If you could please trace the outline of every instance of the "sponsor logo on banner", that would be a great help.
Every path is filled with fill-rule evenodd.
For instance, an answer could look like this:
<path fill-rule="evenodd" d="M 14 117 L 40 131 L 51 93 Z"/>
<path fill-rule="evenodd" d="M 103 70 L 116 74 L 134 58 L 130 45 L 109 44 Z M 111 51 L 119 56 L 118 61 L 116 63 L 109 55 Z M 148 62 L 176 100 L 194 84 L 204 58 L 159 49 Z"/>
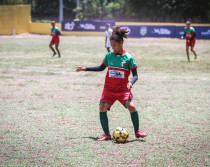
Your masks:
<path fill-rule="evenodd" d="M 98 28 L 102 31 L 105 31 L 106 27 L 105 26 L 101 26 Z"/>
<path fill-rule="evenodd" d="M 171 33 L 171 31 L 169 29 L 165 28 L 154 28 L 154 31 L 153 29 L 152 33 L 160 35 L 170 35 Z"/>
<path fill-rule="evenodd" d="M 210 29 L 206 30 L 208 31 L 202 32 L 201 31 L 201 35 L 207 36 L 205 35 L 210 35 Z"/>
<path fill-rule="evenodd" d="M 182 31 L 180 32 L 179 33 L 180 36 L 184 34 L 184 31 Z"/>
<path fill-rule="evenodd" d="M 114 78 L 124 78 L 124 72 L 123 71 L 115 70 L 109 70 L 109 77 Z"/>
<path fill-rule="evenodd" d="M 70 31 L 74 29 L 75 23 L 73 22 L 69 23 L 68 21 L 65 25 L 64 23 L 64 29 L 66 30 L 70 30 Z"/>
<path fill-rule="evenodd" d="M 92 24 L 86 23 L 80 23 L 79 29 L 80 28 L 86 30 L 95 30 L 96 28 L 96 26 Z"/>
<path fill-rule="evenodd" d="M 147 27 L 140 27 L 140 34 L 141 36 L 145 36 L 147 33 Z"/>
<path fill-rule="evenodd" d="M 111 27 L 115 25 L 115 21 L 96 21 L 89 20 L 85 21 L 62 21 L 62 31 L 105 31 L 105 26 L 106 24 L 110 24 L 110 28 Z"/>

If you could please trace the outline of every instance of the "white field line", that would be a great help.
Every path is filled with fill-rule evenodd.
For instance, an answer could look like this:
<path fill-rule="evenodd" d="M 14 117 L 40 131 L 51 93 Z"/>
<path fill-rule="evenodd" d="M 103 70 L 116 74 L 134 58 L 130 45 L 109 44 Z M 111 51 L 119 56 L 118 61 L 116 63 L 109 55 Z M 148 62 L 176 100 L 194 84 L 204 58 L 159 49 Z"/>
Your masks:
<path fill-rule="evenodd" d="M 155 76 L 143 74 L 141 74 L 140 73 L 139 78 L 143 78 L 158 79 L 174 79 L 189 80 L 210 81 L 210 76 L 209 78 L 207 77 L 196 78 L 190 77 L 181 77 L 173 75 L 174 76 Z M 18 69 L 4 69 L 0 68 L 0 71 L 15 72 L 19 72 L 19 73 L 23 72 L 30 73 L 53 73 L 57 75 L 69 75 L 70 77 L 70 73 L 74 73 L 74 71 L 70 72 L 60 71 L 51 71 L 47 70 L 49 71 L 43 70 L 34 70 Z M 83 72 L 82 74 L 80 71 L 79 75 L 84 75 L 85 73 Z M 76 75 L 76 72 L 75 73 Z"/>

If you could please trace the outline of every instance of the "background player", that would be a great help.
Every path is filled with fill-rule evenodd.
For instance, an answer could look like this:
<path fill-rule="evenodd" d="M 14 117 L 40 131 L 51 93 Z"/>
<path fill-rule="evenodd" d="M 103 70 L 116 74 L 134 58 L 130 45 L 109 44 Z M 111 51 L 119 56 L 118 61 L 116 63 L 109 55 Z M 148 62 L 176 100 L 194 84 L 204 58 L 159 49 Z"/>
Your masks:
<path fill-rule="evenodd" d="M 196 38 L 195 29 L 191 26 L 191 22 L 189 21 L 186 22 L 186 27 L 184 29 L 184 34 L 181 38 L 183 39 L 186 35 L 186 51 L 188 62 L 190 62 L 189 51 L 189 47 L 191 47 L 191 51 L 194 53 L 194 60 L 198 59 L 197 58 L 197 55 L 194 49 L 195 44 L 196 40 Z"/>
<path fill-rule="evenodd" d="M 103 71 L 108 66 L 107 74 L 106 75 L 104 89 L 100 101 L 100 120 L 104 133 L 104 135 L 97 141 L 111 140 L 111 136 L 109 130 L 107 112 L 117 99 L 122 104 L 130 111 L 131 118 L 134 128 L 136 138 L 143 138 L 147 136 L 145 133 L 139 131 L 139 118 L 138 113 L 136 109 L 132 93 L 131 94 L 131 89 L 138 78 L 137 69 L 137 65 L 133 57 L 123 49 L 123 38 L 127 38 L 128 31 L 124 28 L 122 29 L 118 28 L 113 33 L 110 38 L 112 48 L 114 51 L 107 54 L 104 59 L 100 66 L 92 67 L 77 67 L 76 70 L 77 72 L 82 71 Z M 130 73 L 132 70 L 133 77 L 131 81 L 128 80 Z"/>
<path fill-rule="evenodd" d="M 105 35 L 105 47 L 106 47 L 108 52 L 110 52 L 111 45 L 110 42 L 110 38 L 112 34 L 112 30 L 109 25 L 110 24 L 106 24 Z"/>
<path fill-rule="evenodd" d="M 59 49 L 58 49 L 60 38 L 59 39 L 60 32 L 58 27 L 55 27 L 55 21 L 51 21 L 51 26 L 52 24 L 51 30 L 51 34 L 52 38 L 50 43 L 49 46 L 53 52 L 53 58 L 56 54 L 56 52 L 53 47 L 53 44 L 55 44 L 55 47 L 57 51 L 59 59 L 61 57 Z"/>

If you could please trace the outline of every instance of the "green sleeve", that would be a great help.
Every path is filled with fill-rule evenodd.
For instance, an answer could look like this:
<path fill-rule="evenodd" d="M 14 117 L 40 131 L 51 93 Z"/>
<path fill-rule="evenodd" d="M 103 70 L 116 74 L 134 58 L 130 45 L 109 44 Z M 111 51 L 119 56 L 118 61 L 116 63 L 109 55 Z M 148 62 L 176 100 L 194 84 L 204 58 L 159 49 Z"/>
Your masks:
<path fill-rule="evenodd" d="M 192 26 L 191 28 L 191 32 L 194 33 L 195 33 L 195 30 Z"/>
<path fill-rule="evenodd" d="M 129 69 L 132 69 L 137 68 L 137 65 L 133 57 L 131 57 L 129 61 Z"/>
<path fill-rule="evenodd" d="M 55 31 L 58 32 L 59 30 L 59 28 L 57 27 L 55 27 Z"/>
<path fill-rule="evenodd" d="M 188 32 L 186 31 L 187 29 L 185 26 L 184 31 L 186 33 Z"/>
<path fill-rule="evenodd" d="M 103 64 L 106 66 L 108 66 L 108 58 L 109 54 L 110 53 L 106 54 L 105 58 L 103 60 Z"/>

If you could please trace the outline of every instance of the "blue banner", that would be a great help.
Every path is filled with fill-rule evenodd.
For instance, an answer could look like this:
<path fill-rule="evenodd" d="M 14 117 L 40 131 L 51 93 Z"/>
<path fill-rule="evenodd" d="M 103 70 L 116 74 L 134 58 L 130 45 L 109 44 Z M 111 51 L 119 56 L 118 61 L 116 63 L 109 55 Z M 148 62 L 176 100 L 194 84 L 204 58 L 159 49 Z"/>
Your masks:
<path fill-rule="evenodd" d="M 175 31 L 175 36 L 174 36 L 175 38 L 180 38 L 184 34 L 184 26 L 177 26 Z M 196 30 L 195 30 L 196 31 Z M 196 33 L 197 33 L 197 32 Z"/>
<path fill-rule="evenodd" d="M 123 27 L 127 27 L 130 32 L 129 35 L 129 37 L 167 37 L 172 38 L 174 37 L 175 29 L 177 27 L 173 26 L 120 26 Z"/>
<path fill-rule="evenodd" d="M 115 25 L 115 21 L 63 21 L 62 24 L 62 31 L 105 31 L 105 25 L 108 24 L 110 25 L 110 29 L 111 28 Z"/>
<path fill-rule="evenodd" d="M 176 38 L 180 38 L 184 33 L 184 26 L 145 26 L 141 25 L 143 26 L 120 26 L 122 27 L 126 27 L 130 31 L 128 35 L 130 37 L 163 37 Z M 210 39 L 210 26 L 195 26 L 196 36 L 197 39 Z"/>
<path fill-rule="evenodd" d="M 129 32 L 128 36 L 131 37 L 159 37 L 176 38 L 180 38 L 184 33 L 184 26 L 163 26 L 159 25 L 155 26 L 151 25 L 139 25 L 137 26 L 133 25 L 131 25 L 126 26 L 119 26 L 122 27 L 127 27 L 130 32 Z M 62 31 L 97 31 L 102 32 L 100 31 L 105 31 L 105 24 L 109 24 L 111 29 L 115 24 L 115 21 L 63 21 L 62 24 Z M 196 33 L 196 38 L 199 39 L 210 39 L 210 26 L 194 26 Z"/>
<path fill-rule="evenodd" d="M 194 27 L 196 34 L 196 38 L 199 39 L 210 39 L 210 26 L 194 26 Z M 180 38 L 180 35 L 181 37 L 184 33 L 184 26 L 177 26 L 176 29 L 175 34 L 175 38 Z"/>

